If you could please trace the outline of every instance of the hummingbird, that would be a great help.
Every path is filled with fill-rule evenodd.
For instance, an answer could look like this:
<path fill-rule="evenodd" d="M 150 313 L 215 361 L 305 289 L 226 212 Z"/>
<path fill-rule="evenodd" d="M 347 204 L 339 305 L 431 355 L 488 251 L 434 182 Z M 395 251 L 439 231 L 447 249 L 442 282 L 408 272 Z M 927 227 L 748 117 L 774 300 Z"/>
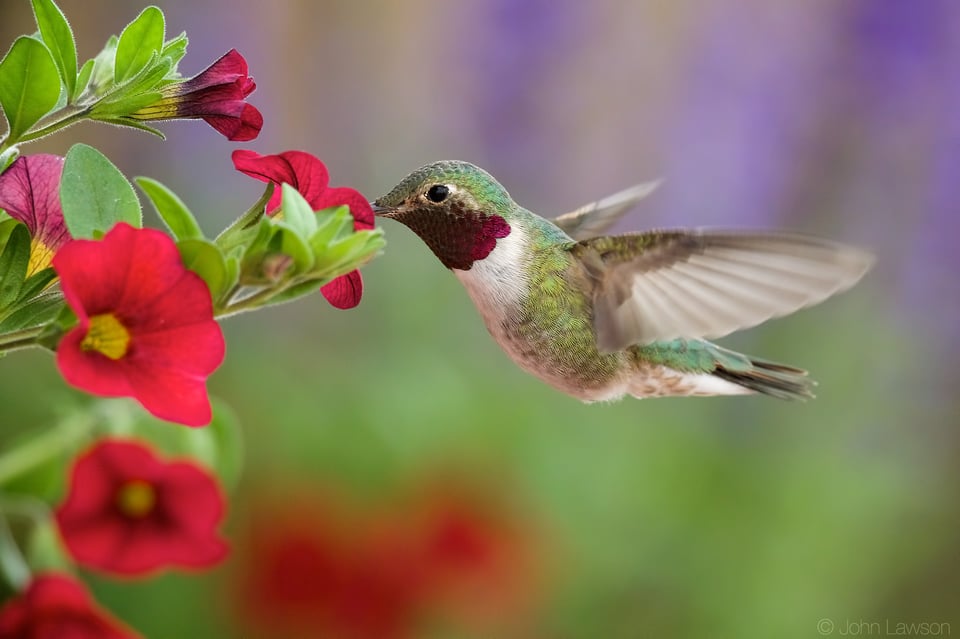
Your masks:
<path fill-rule="evenodd" d="M 782 232 L 697 229 L 656 230 L 618 235 L 601 234 L 619 217 L 653 189 L 655 183 L 637 186 L 549 221 L 518 205 L 494 177 L 475 165 L 460 161 L 439 161 L 419 168 L 371 205 L 378 216 L 398 221 L 414 232 L 465 287 L 492 337 L 518 366 L 562 392 L 585 402 L 610 401 L 623 397 L 704 396 L 760 393 L 783 399 L 810 399 L 815 382 L 800 368 L 738 353 L 707 341 L 820 302 L 854 285 L 873 264 L 872 254 L 858 248 L 810 236 Z"/>

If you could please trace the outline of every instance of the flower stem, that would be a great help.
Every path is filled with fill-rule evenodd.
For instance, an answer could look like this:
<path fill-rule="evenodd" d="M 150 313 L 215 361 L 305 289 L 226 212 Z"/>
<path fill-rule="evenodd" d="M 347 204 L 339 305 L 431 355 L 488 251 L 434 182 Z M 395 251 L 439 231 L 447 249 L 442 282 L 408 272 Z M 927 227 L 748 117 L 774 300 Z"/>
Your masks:
<path fill-rule="evenodd" d="M 62 110 L 58 113 L 52 114 L 52 118 L 58 118 L 38 129 L 26 132 L 18 138 L 8 137 L 0 142 L 0 152 L 1 152 L 14 145 L 35 140 L 67 127 L 78 122 L 87 116 L 89 112 L 90 108 L 84 108 L 77 110 L 73 110 L 64 116 L 63 114 L 67 109 Z M 46 120 L 50 120 L 49 116 Z"/>
<path fill-rule="evenodd" d="M 253 294 L 233 304 L 229 304 L 224 308 L 216 312 L 216 318 L 222 318 L 227 317 L 258 308 L 266 305 L 269 300 L 283 292 L 287 288 L 276 289 L 268 287 L 258 292 Z"/>
<path fill-rule="evenodd" d="M 44 325 L 7 333 L 0 334 L 0 353 L 10 351 L 26 348 L 34 346 L 39 346 L 37 339 L 45 329 Z"/>
<path fill-rule="evenodd" d="M 89 435 L 98 420 L 90 415 L 81 415 L 66 419 L 44 433 L 29 439 L 0 456 L 0 486 L 47 461 L 70 450 Z"/>
<path fill-rule="evenodd" d="M 5 581 L 15 590 L 19 591 L 23 589 L 30 580 L 31 574 L 29 566 L 22 552 L 17 544 L 5 515 L 0 511 L 0 573 L 5 577 Z"/>

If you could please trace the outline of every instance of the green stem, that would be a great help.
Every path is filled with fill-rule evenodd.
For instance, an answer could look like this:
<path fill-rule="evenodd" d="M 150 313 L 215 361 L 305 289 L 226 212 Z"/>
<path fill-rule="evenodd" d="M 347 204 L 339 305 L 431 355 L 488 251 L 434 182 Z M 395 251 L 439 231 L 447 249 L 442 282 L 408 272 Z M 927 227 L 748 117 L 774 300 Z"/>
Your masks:
<path fill-rule="evenodd" d="M 39 326 L 12 332 L 0 334 L 0 353 L 10 351 L 36 346 L 39 346 L 37 339 L 45 330 L 45 326 Z"/>
<path fill-rule="evenodd" d="M 230 304 L 224 308 L 216 312 L 216 317 L 221 318 L 227 317 L 264 306 L 271 298 L 278 295 L 288 288 L 275 289 L 269 287 L 253 294 L 234 304 Z"/>
<path fill-rule="evenodd" d="M 45 119 L 58 118 L 38 129 L 26 132 L 18 138 L 7 137 L 0 142 L 0 152 L 1 152 L 12 146 L 38 139 L 74 124 L 86 117 L 90 111 L 89 107 L 78 110 L 74 110 L 65 116 L 62 116 L 63 111 L 54 114 Z"/>
<path fill-rule="evenodd" d="M 5 577 L 5 581 L 16 591 L 23 590 L 30 580 L 31 572 L 25 557 L 17 544 L 4 513 L 0 512 L 0 573 Z"/>
<path fill-rule="evenodd" d="M 81 441 L 86 438 L 97 423 L 97 419 L 88 415 L 82 415 L 69 418 L 47 431 L 18 445 L 0 456 L 0 486 L 47 461 L 72 449 Z"/>

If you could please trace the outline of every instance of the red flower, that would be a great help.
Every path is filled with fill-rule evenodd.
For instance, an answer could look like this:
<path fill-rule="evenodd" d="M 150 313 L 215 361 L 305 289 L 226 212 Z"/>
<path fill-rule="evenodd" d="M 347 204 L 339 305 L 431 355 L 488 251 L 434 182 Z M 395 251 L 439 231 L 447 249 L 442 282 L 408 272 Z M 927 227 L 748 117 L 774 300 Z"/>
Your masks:
<path fill-rule="evenodd" d="M 247 150 L 237 150 L 231 155 L 236 169 L 256 179 L 277 184 L 287 183 L 294 187 L 307 201 L 315 211 L 341 205 L 347 205 L 354 220 L 354 230 L 368 230 L 374 228 L 374 216 L 368 200 L 357 191 L 348 187 L 330 188 L 327 168 L 317 157 L 302 151 L 287 151 L 277 155 L 263 155 Z M 360 272 L 354 271 L 336 278 L 322 287 L 321 292 L 334 307 L 341 309 L 354 308 L 361 300 L 363 287 Z M 280 208 L 281 194 L 277 188 L 267 206 L 267 215 L 275 215 Z"/>
<path fill-rule="evenodd" d="M 416 522 L 413 537 L 418 541 L 414 553 L 430 578 L 429 586 L 434 596 L 443 602 L 453 615 L 470 620 L 474 625 L 503 622 L 521 616 L 525 610 L 531 608 L 536 595 L 536 583 L 539 569 L 530 539 L 532 535 L 521 518 L 506 511 L 504 504 L 495 504 L 476 491 L 448 479 L 446 484 L 429 485 L 414 510 Z"/>
<path fill-rule="evenodd" d="M 27 275 L 31 275 L 49 266 L 55 253 L 70 237 L 64 221 L 59 195 L 59 185 L 64 161 L 62 157 L 46 154 L 19 157 L 0 177 L 0 206 L 13 218 L 25 224 L 32 238 L 30 257 Z"/>
<path fill-rule="evenodd" d="M 232 141 L 248 141 L 257 137 L 263 125 L 263 117 L 257 109 L 244 100 L 257 86 L 249 75 L 246 60 L 233 48 L 204 71 L 190 79 L 165 86 L 159 90 L 164 97 L 157 102 L 140 109 L 127 117 L 138 120 L 159 120 L 193 118 L 201 118 Z"/>
<path fill-rule="evenodd" d="M 384 504 L 376 510 L 358 513 L 314 494 L 294 496 L 288 489 L 281 501 L 259 505 L 249 519 L 252 523 L 244 544 L 242 571 L 239 580 L 242 617 L 270 637 L 321 636 L 382 639 L 417 636 L 422 623 L 438 617 L 466 628 L 485 630 L 477 636 L 515 636 L 508 630 L 528 622 L 535 603 L 539 573 L 528 529 L 499 505 L 488 504 L 449 481 L 442 489 L 431 486 L 417 499 Z"/>
<path fill-rule="evenodd" d="M 348 515 L 341 507 L 313 494 L 257 508 L 246 544 L 248 561 L 240 580 L 241 614 L 267 637 L 325 636 L 358 639 L 394 639 L 412 636 L 422 608 L 422 575 L 403 530 L 387 525 L 372 526 L 371 522 L 355 515 Z"/>
<path fill-rule="evenodd" d="M 6 603 L 0 610 L 0 637 L 11 639 L 132 639 L 140 636 L 111 616 L 96 604 L 81 584 L 68 576 L 52 573 L 35 575 L 24 593 Z"/>
<path fill-rule="evenodd" d="M 57 349 L 57 365 L 67 382 L 90 393 L 107 397 L 132 396 L 156 417 L 192 426 L 206 425 L 212 417 L 204 381 L 224 359 L 225 345 L 219 325 L 214 319 L 210 291 L 202 279 L 184 266 L 173 240 L 158 230 L 137 229 L 120 222 L 99 241 L 73 240 L 61 248 L 52 261 L 61 279 L 61 286 L 67 302 L 78 317 L 78 325 L 63 337 Z"/>
<path fill-rule="evenodd" d="M 78 563 L 101 571 L 131 576 L 166 567 L 204 568 L 219 562 L 227 552 L 226 544 L 217 535 L 216 528 L 224 516 L 224 498 L 217 482 L 209 473 L 193 463 L 181 461 L 166 462 L 158 459 L 150 449 L 138 442 L 110 440 L 101 442 L 77 459 L 72 471 L 67 496 L 55 514 L 65 545 Z"/>

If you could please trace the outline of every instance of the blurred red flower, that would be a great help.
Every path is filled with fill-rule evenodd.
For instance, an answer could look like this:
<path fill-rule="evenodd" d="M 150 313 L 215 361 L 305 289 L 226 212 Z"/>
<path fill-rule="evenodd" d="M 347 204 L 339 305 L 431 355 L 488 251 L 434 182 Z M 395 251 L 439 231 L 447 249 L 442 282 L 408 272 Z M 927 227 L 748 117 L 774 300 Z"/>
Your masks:
<path fill-rule="evenodd" d="M 263 155 L 247 150 L 237 150 L 231 155 L 236 169 L 256 179 L 278 185 L 285 183 L 295 187 L 315 211 L 341 205 L 347 205 L 354 220 L 354 230 L 368 230 L 374 228 L 374 214 L 367 199 L 354 189 L 347 187 L 329 188 L 329 173 L 322 161 L 308 153 L 300 151 L 288 151 L 275 155 Z M 322 287 L 320 292 L 335 308 L 346 309 L 355 307 L 361 301 L 363 286 L 360 271 L 354 271 L 336 278 Z M 273 194 L 266 208 L 268 215 L 275 215 L 280 208 L 281 194 L 278 188 Z"/>
<path fill-rule="evenodd" d="M 71 238 L 65 224 L 59 197 L 59 188 L 64 158 L 49 153 L 18 157 L 0 177 L 0 206 L 13 218 L 25 224 L 32 238 L 29 264 L 27 274 L 31 275 L 49 266 L 55 252 Z"/>
<path fill-rule="evenodd" d="M 490 505 L 451 485 L 440 492 L 430 489 L 427 495 L 356 513 L 328 499 L 287 491 L 282 499 L 260 504 L 252 514 L 241 557 L 241 574 L 238 581 L 241 614 L 267 638 L 314 636 L 356 639 L 395 639 L 418 636 L 425 623 L 434 627 L 438 621 L 468 630 L 483 629 L 487 636 L 502 636 L 501 630 L 522 622 L 531 608 L 537 575 L 529 532 L 500 508 Z"/>
<path fill-rule="evenodd" d="M 263 117 L 257 109 L 245 101 L 246 97 L 255 90 L 256 84 L 249 75 L 246 61 L 236 49 L 232 49 L 194 78 L 168 85 L 160 89 L 162 99 L 127 116 L 136 120 L 158 120 L 196 118 L 202 119 L 231 141 L 250 141 L 258 136 L 263 124 Z"/>
<path fill-rule="evenodd" d="M 168 567 L 206 568 L 220 561 L 227 554 L 227 546 L 215 530 L 224 517 L 225 500 L 217 481 L 205 470 L 190 461 L 160 461 L 148 447 L 134 441 L 106 440 L 99 443 L 77 459 L 72 469 L 67 496 L 55 514 L 65 545 L 79 564 L 105 572 L 128 576 L 135 576 Z"/>
<path fill-rule="evenodd" d="M 158 230 L 137 229 L 120 222 L 99 241 L 74 240 L 61 247 L 53 261 L 66 301 L 78 317 L 78 325 L 63 337 L 57 349 L 57 365 L 67 382 L 90 393 L 106 397 L 133 396 L 156 417 L 192 426 L 209 424 L 212 416 L 205 380 L 222 362 L 226 348 L 219 324 L 214 320 L 210 291 L 203 280 L 185 267 L 173 240 Z"/>
<path fill-rule="evenodd" d="M 4 639 L 133 639 L 140 636 L 117 620 L 96 604 L 83 586 L 72 578 L 62 574 L 46 573 L 35 576 L 24 593 L 6 603 L 0 610 L 0 636 Z"/>

